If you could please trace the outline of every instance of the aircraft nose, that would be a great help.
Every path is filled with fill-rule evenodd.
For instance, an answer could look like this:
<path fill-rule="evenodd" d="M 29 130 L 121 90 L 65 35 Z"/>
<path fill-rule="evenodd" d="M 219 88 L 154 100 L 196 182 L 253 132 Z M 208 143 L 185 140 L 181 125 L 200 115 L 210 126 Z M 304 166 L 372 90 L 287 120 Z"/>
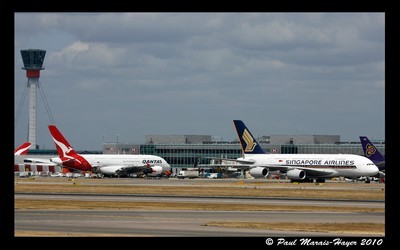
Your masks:
<path fill-rule="evenodd" d="M 370 171 L 371 171 L 373 175 L 375 175 L 379 173 L 379 168 L 375 165 L 370 165 Z"/>

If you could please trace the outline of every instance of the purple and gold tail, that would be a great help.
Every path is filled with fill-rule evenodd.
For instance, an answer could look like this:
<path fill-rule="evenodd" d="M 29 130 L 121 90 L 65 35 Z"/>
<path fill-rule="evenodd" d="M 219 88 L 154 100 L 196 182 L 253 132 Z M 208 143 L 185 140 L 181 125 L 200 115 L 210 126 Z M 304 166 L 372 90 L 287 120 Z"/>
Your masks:
<path fill-rule="evenodd" d="M 385 158 L 379 151 L 371 141 L 365 136 L 360 136 L 360 139 L 365 157 L 369 158 L 374 164 L 378 166 L 379 170 L 384 170 L 385 164 Z"/>

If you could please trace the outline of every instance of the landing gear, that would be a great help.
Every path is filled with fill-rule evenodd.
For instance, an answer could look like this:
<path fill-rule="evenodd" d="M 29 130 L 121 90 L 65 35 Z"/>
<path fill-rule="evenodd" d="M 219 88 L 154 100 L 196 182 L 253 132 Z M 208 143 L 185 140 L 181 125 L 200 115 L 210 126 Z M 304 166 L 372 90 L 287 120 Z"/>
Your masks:
<path fill-rule="evenodd" d="M 316 183 L 325 183 L 325 179 L 321 178 L 317 178 L 316 181 Z"/>

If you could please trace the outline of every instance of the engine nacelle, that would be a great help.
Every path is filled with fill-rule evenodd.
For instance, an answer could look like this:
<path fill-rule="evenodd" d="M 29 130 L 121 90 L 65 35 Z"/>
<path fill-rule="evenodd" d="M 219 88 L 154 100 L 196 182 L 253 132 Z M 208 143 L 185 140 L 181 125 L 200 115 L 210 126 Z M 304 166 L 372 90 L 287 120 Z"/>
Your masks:
<path fill-rule="evenodd" d="M 143 169 L 143 173 L 147 175 L 148 176 L 156 176 L 162 174 L 163 168 L 160 166 L 153 166 L 148 168 L 147 167 L 144 171 Z"/>
<path fill-rule="evenodd" d="M 250 169 L 250 171 L 249 171 L 251 176 L 255 178 L 262 178 L 267 176 L 268 174 L 268 169 L 266 168 L 260 167 L 257 167 Z"/>
<path fill-rule="evenodd" d="M 380 178 L 385 178 L 385 173 L 381 171 L 379 171 L 377 175 L 376 175 L 373 177 Z"/>
<path fill-rule="evenodd" d="M 306 175 L 305 171 L 297 169 L 291 169 L 293 170 L 288 170 L 287 173 L 287 177 L 290 179 L 297 180 L 301 180 L 305 179 Z"/>
<path fill-rule="evenodd" d="M 121 166 L 112 166 L 96 167 L 98 166 L 94 167 L 93 166 L 92 171 L 95 173 L 100 173 L 104 175 L 110 176 L 114 175 L 118 175 L 121 168 Z"/>

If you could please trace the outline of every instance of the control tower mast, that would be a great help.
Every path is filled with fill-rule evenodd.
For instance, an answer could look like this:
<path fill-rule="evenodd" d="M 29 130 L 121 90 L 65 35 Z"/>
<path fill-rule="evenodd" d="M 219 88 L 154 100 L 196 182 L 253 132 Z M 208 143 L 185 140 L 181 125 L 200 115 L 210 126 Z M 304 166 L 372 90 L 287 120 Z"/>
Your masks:
<path fill-rule="evenodd" d="M 21 54 L 24 65 L 22 69 L 26 70 L 26 75 L 28 79 L 27 86 L 29 90 L 29 111 L 28 134 L 28 140 L 35 149 L 37 147 L 36 140 L 36 122 L 37 100 L 37 90 L 39 87 L 39 83 L 40 71 L 45 69 L 42 67 L 45 56 L 46 51 L 38 49 L 30 49 L 26 50 L 21 50 Z"/>

